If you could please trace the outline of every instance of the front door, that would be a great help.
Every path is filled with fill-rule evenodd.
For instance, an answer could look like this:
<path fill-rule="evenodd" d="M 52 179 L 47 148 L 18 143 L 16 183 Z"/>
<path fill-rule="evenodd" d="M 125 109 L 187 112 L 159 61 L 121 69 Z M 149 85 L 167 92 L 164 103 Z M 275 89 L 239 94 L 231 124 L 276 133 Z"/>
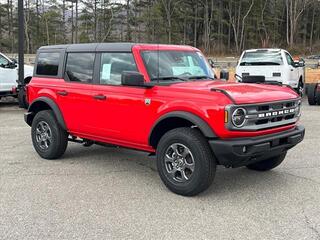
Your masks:
<path fill-rule="evenodd" d="M 148 129 L 145 128 L 143 119 L 145 119 L 149 110 L 147 102 L 148 88 L 121 86 L 121 75 L 123 71 L 137 71 L 137 69 L 132 53 L 101 53 L 100 57 L 98 58 L 100 71 L 98 81 L 93 88 L 93 94 L 96 102 L 93 104 L 94 114 L 91 119 L 92 126 L 96 128 L 96 134 L 106 141 L 109 141 L 121 144 L 121 142 L 131 142 L 137 145 L 146 145 L 147 141 Z"/>
<path fill-rule="evenodd" d="M 10 64 L 9 60 L 0 54 L 0 92 L 7 92 L 12 90 L 12 87 L 16 86 L 17 75 L 17 71 L 15 66 L 14 68 L 8 65 Z"/>
<path fill-rule="evenodd" d="M 298 83 L 299 74 L 299 70 L 298 67 L 295 67 L 294 61 L 290 54 L 286 52 L 285 51 L 286 58 L 288 65 L 289 69 L 289 73 L 290 79 L 289 77 L 290 85 L 296 87 L 298 87 L 293 84 L 296 84 Z"/>

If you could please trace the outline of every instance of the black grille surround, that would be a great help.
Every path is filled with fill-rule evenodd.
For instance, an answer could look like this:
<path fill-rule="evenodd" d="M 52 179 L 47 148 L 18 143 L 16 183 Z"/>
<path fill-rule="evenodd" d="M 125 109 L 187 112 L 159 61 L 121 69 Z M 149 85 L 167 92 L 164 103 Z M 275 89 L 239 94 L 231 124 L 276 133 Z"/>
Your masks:
<path fill-rule="evenodd" d="M 256 104 L 230 105 L 227 106 L 226 109 L 228 116 L 228 121 L 229 122 L 225 123 L 227 129 L 235 131 L 256 131 L 269 129 L 288 125 L 296 123 L 300 116 L 301 100 L 299 97 L 298 99 L 282 101 L 263 103 Z M 234 126 L 231 120 L 232 115 L 234 111 L 239 108 L 242 108 L 246 110 L 245 122 L 242 127 L 238 127 Z"/>

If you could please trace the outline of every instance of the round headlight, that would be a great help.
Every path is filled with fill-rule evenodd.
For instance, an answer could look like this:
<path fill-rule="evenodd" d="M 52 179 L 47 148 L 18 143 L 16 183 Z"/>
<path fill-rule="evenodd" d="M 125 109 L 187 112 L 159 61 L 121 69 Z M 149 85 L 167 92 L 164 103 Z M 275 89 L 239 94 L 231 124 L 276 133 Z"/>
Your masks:
<path fill-rule="evenodd" d="M 239 128 L 243 126 L 245 122 L 246 118 L 246 110 L 243 108 L 238 108 L 234 110 L 232 114 L 232 121 L 233 125 Z"/>

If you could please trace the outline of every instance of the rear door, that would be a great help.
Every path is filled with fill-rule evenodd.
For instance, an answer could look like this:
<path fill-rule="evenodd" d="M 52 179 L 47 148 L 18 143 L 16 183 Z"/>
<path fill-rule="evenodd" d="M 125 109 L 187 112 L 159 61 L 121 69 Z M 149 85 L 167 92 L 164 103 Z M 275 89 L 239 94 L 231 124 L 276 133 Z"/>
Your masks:
<path fill-rule="evenodd" d="M 59 85 L 56 90 L 57 91 L 58 101 L 64 117 L 71 132 L 88 135 L 92 134 L 90 126 L 90 120 L 92 116 L 92 107 L 93 101 L 92 94 L 92 90 L 95 55 L 95 52 L 68 52 L 65 57 L 64 76 L 63 74 L 64 79 L 63 84 Z"/>
<path fill-rule="evenodd" d="M 1 54 L 0 55 L 0 91 L 3 92 L 9 92 L 13 89 L 11 88 L 17 85 L 16 81 L 17 79 L 17 72 L 16 67 L 10 67 L 9 69 L 9 65 L 10 61 L 5 57 Z"/>

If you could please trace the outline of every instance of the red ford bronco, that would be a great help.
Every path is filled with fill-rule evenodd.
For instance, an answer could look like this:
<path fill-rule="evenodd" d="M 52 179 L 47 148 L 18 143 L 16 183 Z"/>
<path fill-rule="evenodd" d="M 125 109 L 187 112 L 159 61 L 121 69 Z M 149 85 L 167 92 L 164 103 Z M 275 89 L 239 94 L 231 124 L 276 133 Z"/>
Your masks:
<path fill-rule="evenodd" d="M 37 53 L 34 75 L 27 88 L 28 100 L 31 104 L 25 116 L 26 123 L 32 127 L 31 133 L 34 148 L 41 157 L 47 159 L 57 159 L 63 155 L 69 141 L 78 142 L 88 146 L 95 143 L 120 146 L 144 151 L 157 155 L 157 166 L 161 179 L 168 188 L 178 194 L 190 196 L 198 194 L 209 187 L 214 178 L 217 164 L 229 167 L 237 167 L 246 166 L 250 169 L 261 171 L 269 170 L 279 165 L 285 158 L 287 151 L 304 139 L 304 127 L 297 124 L 300 114 L 301 99 L 289 86 L 281 86 L 257 84 L 228 83 L 214 78 L 213 72 L 205 58 L 198 49 L 188 46 L 158 45 L 123 43 L 61 45 L 41 47 Z"/>

